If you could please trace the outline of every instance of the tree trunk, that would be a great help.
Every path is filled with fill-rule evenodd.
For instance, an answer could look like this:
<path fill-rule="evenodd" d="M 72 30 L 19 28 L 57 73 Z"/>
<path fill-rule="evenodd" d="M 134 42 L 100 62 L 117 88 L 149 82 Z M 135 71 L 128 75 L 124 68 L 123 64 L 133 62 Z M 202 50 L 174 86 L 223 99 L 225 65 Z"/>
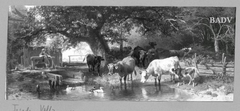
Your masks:
<path fill-rule="evenodd" d="M 214 47 L 217 58 L 219 55 L 219 41 L 216 36 L 214 39 Z"/>
<path fill-rule="evenodd" d="M 228 50 L 229 50 L 227 41 L 225 44 L 226 48 L 226 52 L 225 50 L 226 55 L 230 53 L 229 52 Z"/>
<path fill-rule="evenodd" d="M 120 48 L 121 58 L 123 55 L 123 40 L 121 38 L 120 44 Z"/>
<path fill-rule="evenodd" d="M 109 58 L 108 60 L 107 53 L 109 52 L 107 52 L 105 47 L 104 49 L 102 45 L 104 44 L 100 44 L 102 43 L 95 41 L 97 40 L 90 40 L 92 41 L 88 41 L 88 43 L 92 51 L 95 55 L 102 56 L 104 59 L 104 61 L 102 61 L 102 67 L 105 67 L 108 62 Z"/>

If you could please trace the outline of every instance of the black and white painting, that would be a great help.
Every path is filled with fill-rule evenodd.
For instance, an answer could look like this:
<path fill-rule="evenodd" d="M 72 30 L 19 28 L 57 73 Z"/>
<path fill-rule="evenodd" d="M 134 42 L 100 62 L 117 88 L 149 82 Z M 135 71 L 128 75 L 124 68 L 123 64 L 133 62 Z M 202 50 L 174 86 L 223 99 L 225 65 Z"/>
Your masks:
<path fill-rule="evenodd" d="M 6 100 L 41 100 L 64 101 L 234 101 L 234 73 L 236 13 L 236 7 L 202 7 L 154 6 L 55 6 L 14 5 L 9 6 L 8 17 L 7 57 L 6 88 Z"/>

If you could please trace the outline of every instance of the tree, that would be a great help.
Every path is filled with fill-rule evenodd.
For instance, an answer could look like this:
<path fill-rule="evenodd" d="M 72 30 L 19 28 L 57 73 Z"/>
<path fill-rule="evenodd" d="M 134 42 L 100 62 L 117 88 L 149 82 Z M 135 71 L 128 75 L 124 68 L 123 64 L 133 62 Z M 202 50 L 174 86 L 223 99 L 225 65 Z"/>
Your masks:
<path fill-rule="evenodd" d="M 101 55 L 107 60 L 108 58 L 105 57 L 109 50 L 108 42 L 117 42 L 122 41 L 121 35 L 126 35 L 129 31 L 135 27 L 140 27 L 141 30 L 138 31 L 144 34 L 151 32 L 157 32 L 157 30 L 161 30 L 162 33 L 169 36 L 171 35 L 171 31 L 177 31 L 177 23 L 174 21 L 178 18 L 174 15 L 180 12 L 179 8 L 175 7 L 166 7 L 162 8 L 156 7 L 115 7 L 107 6 L 109 7 L 101 6 L 37 6 L 29 12 L 30 20 L 34 21 L 35 28 L 27 35 L 32 35 L 24 37 L 27 38 L 35 36 L 41 37 L 44 34 L 58 33 L 68 38 L 67 40 L 72 46 L 76 46 L 80 42 L 87 42 L 90 46 L 94 54 Z"/>
<path fill-rule="evenodd" d="M 204 43 L 210 42 L 210 44 L 212 39 L 215 53 L 218 55 L 220 51 L 219 46 L 219 42 L 222 41 L 228 41 L 227 38 L 234 38 L 234 33 L 235 27 L 234 29 L 235 20 L 231 20 L 233 21 L 230 23 L 210 23 L 210 17 L 216 17 L 214 18 L 221 17 L 235 17 L 236 8 L 224 7 L 202 7 L 200 8 L 192 8 L 195 10 L 191 10 L 191 17 L 193 17 L 189 19 L 189 22 L 191 22 L 189 26 L 191 27 L 190 30 L 201 35 L 203 39 L 202 39 Z M 230 34 L 231 36 L 231 37 L 229 36 Z M 189 9 L 188 11 L 190 11 Z M 227 44 L 226 46 L 228 46 Z"/>
<path fill-rule="evenodd" d="M 11 6 L 9 7 L 8 18 L 8 35 L 7 44 L 8 42 L 7 51 L 7 66 L 8 70 L 9 70 L 15 67 L 15 65 L 17 65 L 19 59 L 22 54 L 22 49 L 24 46 L 25 42 L 26 41 L 18 39 L 21 37 L 16 33 L 18 32 L 25 31 L 23 30 L 18 30 L 20 29 L 24 29 L 25 26 L 26 28 L 26 24 L 25 20 L 27 12 L 25 8 L 23 7 L 18 6 L 18 7 Z"/>

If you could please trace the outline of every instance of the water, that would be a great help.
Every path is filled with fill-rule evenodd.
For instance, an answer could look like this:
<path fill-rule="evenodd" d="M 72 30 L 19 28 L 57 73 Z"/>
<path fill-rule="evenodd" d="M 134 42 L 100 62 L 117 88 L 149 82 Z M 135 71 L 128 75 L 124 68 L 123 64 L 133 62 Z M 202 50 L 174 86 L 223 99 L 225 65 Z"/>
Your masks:
<path fill-rule="evenodd" d="M 80 85 L 82 86 L 77 86 L 73 88 L 75 89 L 68 88 L 57 91 L 46 93 L 41 95 L 40 99 L 47 100 L 59 100 L 80 101 L 184 101 L 189 98 L 190 98 L 190 96 L 179 90 L 172 88 L 171 88 L 166 85 L 162 85 L 161 87 L 161 91 L 153 85 L 145 85 L 139 86 L 127 87 L 127 89 L 123 88 L 114 88 L 106 86 L 103 89 L 104 93 L 94 93 L 89 91 L 95 86 L 89 85 Z"/>

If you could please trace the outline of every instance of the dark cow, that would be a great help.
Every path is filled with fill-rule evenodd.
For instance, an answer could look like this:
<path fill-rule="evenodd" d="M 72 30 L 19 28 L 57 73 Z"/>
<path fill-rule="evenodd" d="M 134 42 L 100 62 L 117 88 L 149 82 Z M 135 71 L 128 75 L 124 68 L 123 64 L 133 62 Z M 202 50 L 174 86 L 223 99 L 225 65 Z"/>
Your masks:
<path fill-rule="evenodd" d="M 132 73 L 134 72 L 136 76 L 135 65 L 135 59 L 129 56 L 127 57 L 126 57 L 121 61 L 120 61 L 115 64 L 112 63 L 108 64 L 108 67 L 109 73 L 107 74 L 111 75 L 115 73 L 118 73 L 120 77 L 119 80 L 120 80 L 120 84 L 122 87 L 122 79 L 124 76 L 124 83 L 126 87 L 126 80 L 128 75 L 130 74 L 131 76 L 131 81 L 132 79 Z"/>
<path fill-rule="evenodd" d="M 145 49 L 139 46 L 137 46 L 130 52 L 129 56 L 134 57 L 136 60 L 136 65 L 139 66 L 140 66 L 141 62 L 140 59 L 140 56 L 141 56 L 143 56 L 139 54 L 141 54 L 142 50 L 143 52 L 144 50 Z M 143 54 L 144 53 L 142 53 L 142 54 Z M 141 58 L 142 58 L 144 57 L 142 57 Z"/>
<path fill-rule="evenodd" d="M 146 66 L 145 62 L 147 55 L 147 51 L 141 50 L 140 49 L 140 54 L 139 58 L 140 62 L 139 62 L 144 68 Z"/>
<path fill-rule="evenodd" d="M 146 70 L 142 71 L 141 72 L 141 82 L 144 83 L 146 82 L 149 77 L 150 76 L 154 76 L 155 78 L 155 85 L 157 85 L 157 78 L 158 80 L 159 88 L 161 87 L 160 84 L 161 76 L 163 75 L 167 75 L 167 74 L 172 76 L 172 75 L 177 77 L 178 78 L 180 77 L 177 75 L 175 70 L 179 68 L 180 68 L 179 61 L 178 57 L 176 56 L 172 57 L 171 57 L 163 59 L 156 59 L 152 61 L 149 65 Z"/>
<path fill-rule="evenodd" d="M 51 90 L 57 89 L 61 86 L 59 85 L 63 85 L 62 84 L 63 77 L 60 75 L 52 73 L 42 72 L 42 75 L 43 77 L 48 79 L 49 86 Z"/>
<path fill-rule="evenodd" d="M 100 69 L 101 61 L 105 60 L 104 59 L 103 57 L 94 55 L 95 54 L 90 54 L 86 55 L 86 56 L 83 61 L 84 61 L 86 57 L 88 68 L 89 68 L 89 72 L 93 71 L 94 73 L 95 65 L 97 67 L 98 75 L 100 74 Z"/>
<path fill-rule="evenodd" d="M 157 59 L 162 59 L 170 57 L 176 56 L 180 59 L 186 56 L 192 49 L 190 48 L 184 48 L 180 50 L 169 50 L 161 48 L 155 48 L 157 49 L 152 48 L 150 49 L 149 49 L 146 55 L 147 55 L 146 60 L 147 58 L 147 63 L 150 63 L 152 60 Z"/>

